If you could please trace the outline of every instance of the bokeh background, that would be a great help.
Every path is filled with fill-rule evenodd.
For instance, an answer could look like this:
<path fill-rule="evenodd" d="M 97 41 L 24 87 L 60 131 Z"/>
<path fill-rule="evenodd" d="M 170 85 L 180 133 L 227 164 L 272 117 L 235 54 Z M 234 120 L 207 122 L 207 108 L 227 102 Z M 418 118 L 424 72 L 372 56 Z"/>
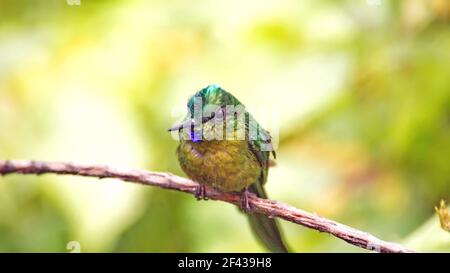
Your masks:
<path fill-rule="evenodd" d="M 278 165 L 270 170 L 267 187 L 270 197 L 372 233 L 386 240 L 391 240 L 422 251 L 450 251 L 450 233 L 441 230 L 433 208 L 442 199 L 450 199 L 450 2 L 446 0 L 406 1 L 368 0 L 342 1 L 329 0 L 225 1 L 106 1 L 74 0 L 28 1 L 0 0 L 0 159 L 59 160 L 168 171 L 182 176 L 175 154 L 177 143 L 166 130 L 184 113 L 188 96 L 211 83 L 217 83 L 235 95 L 250 108 L 264 109 L 277 114 L 279 129 Z M 80 242 L 82 252 L 258 252 L 264 250 L 253 238 L 244 216 L 233 206 L 220 202 L 198 202 L 190 195 L 115 181 L 77 177 L 13 175 L 0 179 L 0 252 L 66 252 L 70 241 Z M 282 221 L 287 241 L 296 252 L 363 251 L 330 236 Z M 253 114 L 270 129 L 262 110 Z"/>

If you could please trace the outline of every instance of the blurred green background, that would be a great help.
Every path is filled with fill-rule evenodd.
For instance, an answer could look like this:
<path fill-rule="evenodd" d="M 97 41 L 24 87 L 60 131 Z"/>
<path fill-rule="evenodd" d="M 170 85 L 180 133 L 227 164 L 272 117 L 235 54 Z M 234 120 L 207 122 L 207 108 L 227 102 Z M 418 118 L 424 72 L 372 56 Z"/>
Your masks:
<path fill-rule="evenodd" d="M 270 197 L 372 233 L 382 239 L 395 241 L 422 251 L 450 251 L 450 234 L 440 229 L 434 210 L 440 199 L 450 199 L 450 0 L 440 0 L 282 1 L 97 1 L 81 0 L 79 5 L 69 5 L 66 0 L 41 1 L 0 0 L 0 159 L 59 160 L 168 171 L 182 176 L 175 154 L 177 143 L 166 130 L 185 112 L 187 98 L 210 83 L 217 83 L 235 95 L 250 108 L 264 109 L 277 114 L 279 128 L 278 166 L 270 169 L 267 187 Z M 27 252 L 43 251 L 66 252 L 69 241 L 79 241 L 82 252 L 219 252 L 255 252 L 264 251 L 251 234 L 244 216 L 233 206 L 220 202 L 197 202 L 191 195 L 114 181 L 76 177 L 11 175 L 0 179 L 0 251 Z M 282 221 L 287 241 L 296 252 L 363 251 L 325 234 Z M 269 129 L 262 110 L 254 116 Z"/>

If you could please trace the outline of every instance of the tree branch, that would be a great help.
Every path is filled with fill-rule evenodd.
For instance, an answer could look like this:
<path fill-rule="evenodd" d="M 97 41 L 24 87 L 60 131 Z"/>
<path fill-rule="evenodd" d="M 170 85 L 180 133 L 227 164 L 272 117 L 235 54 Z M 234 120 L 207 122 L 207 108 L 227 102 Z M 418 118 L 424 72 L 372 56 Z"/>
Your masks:
<path fill-rule="evenodd" d="M 179 177 L 169 173 L 126 169 L 118 169 L 106 166 L 98 165 L 85 165 L 62 162 L 51 162 L 16 160 L 10 161 L 0 160 L 0 175 L 5 175 L 14 173 L 23 174 L 34 174 L 39 175 L 49 173 L 67 175 L 74 175 L 101 178 L 116 178 L 124 181 L 159 187 L 194 194 L 198 185 L 197 183 L 185 178 Z M 414 252 L 414 251 L 394 243 L 383 241 L 370 234 L 336 222 L 296 208 L 287 204 L 267 199 L 258 198 L 255 194 L 249 194 L 249 202 L 254 211 L 272 217 L 277 217 L 312 229 L 331 234 L 355 246 L 379 252 Z M 235 205 L 239 205 L 240 199 L 240 195 L 236 193 L 225 193 L 206 186 L 205 196 L 211 199 L 224 201 Z"/>

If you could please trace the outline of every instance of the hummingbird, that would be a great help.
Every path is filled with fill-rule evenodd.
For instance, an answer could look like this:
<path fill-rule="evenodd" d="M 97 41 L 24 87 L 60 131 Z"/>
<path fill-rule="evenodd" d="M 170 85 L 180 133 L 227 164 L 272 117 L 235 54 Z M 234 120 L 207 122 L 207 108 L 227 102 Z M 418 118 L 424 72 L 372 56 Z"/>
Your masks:
<path fill-rule="evenodd" d="M 185 118 L 167 131 L 178 131 L 180 142 L 176 151 L 181 168 L 189 178 L 199 183 L 195 195 L 198 200 L 206 200 L 205 193 L 205 184 L 224 192 L 240 192 L 240 209 L 247 214 L 251 228 L 258 239 L 271 252 L 289 252 L 287 248 L 276 220 L 252 211 L 248 198 L 249 191 L 261 198 L 267 198 L 264 186 L 267 180 L 269 167 L 271 163 L 270 154 L 276 159 L 276 154 L 273 148 L 270 133 L 260 126 L 237 98 L 219 86 L 214 84 L 200 90 L 190 97 L 187 104 L 188 112 Z"/>

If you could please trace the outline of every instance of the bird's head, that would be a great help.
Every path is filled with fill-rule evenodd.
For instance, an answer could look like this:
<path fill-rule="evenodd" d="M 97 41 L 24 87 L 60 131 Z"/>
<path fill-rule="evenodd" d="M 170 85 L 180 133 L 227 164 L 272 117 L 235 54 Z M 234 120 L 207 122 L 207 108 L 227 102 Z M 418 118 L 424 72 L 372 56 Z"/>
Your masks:
<path fill-rule="evenodd" d="M 188 112 L 184 119 L 180 122 L 171 127 L 168 131 L 179 131 L 186 128 L 202 127 L 200 126 L 214 117 L 214 113 L 219 109 L 224 109 L 228 106 L 234 106 L 241 105 L 241 102 L 231 94 L 216 84 L 212 84 L 198 91 L 188 100 L 187 107 Z M 194 130 L 191 130 L 191 139 L 195 142 Z"/>
<path fill-rule="evenodd" d="M 203 111 L 208 105 L 217 106 L 223 108 L 231 105 L 235 106 L 241 104 L 240 101 L 231 94 L 216 84 L 212 84 L 200 90 L 189 99 L 187 105 L 190 113 L 194 113 L 195 106 L 200 106 Z"/>

